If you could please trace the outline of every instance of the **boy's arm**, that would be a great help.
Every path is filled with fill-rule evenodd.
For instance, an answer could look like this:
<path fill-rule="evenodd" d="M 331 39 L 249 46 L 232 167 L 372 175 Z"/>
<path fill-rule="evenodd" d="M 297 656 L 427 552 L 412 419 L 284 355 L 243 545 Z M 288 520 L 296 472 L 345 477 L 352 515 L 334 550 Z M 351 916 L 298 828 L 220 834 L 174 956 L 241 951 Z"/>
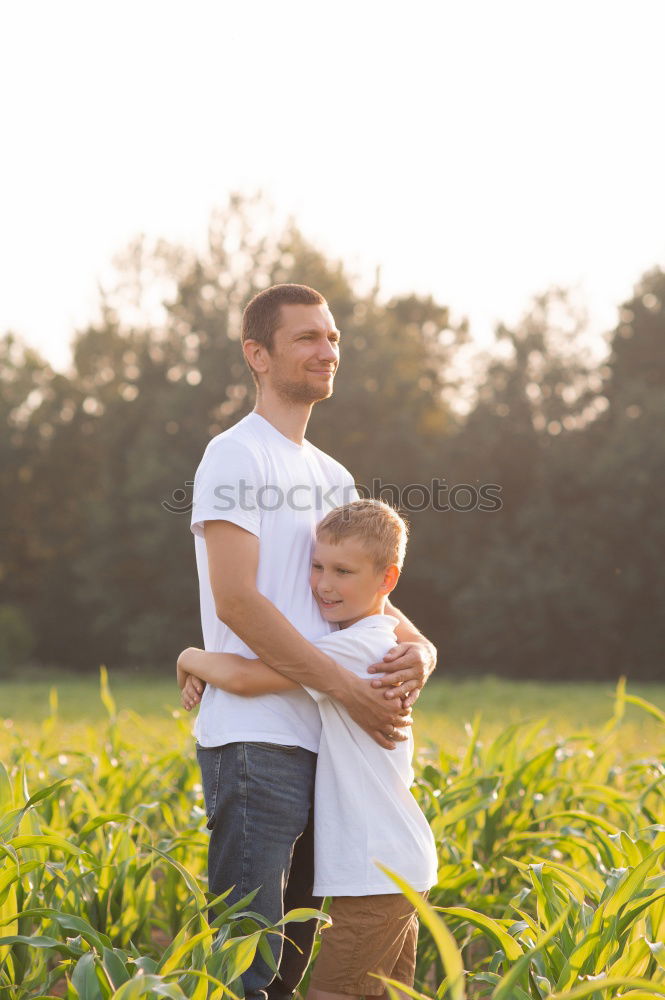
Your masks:
<path fill-rule="evenodd" d="M 214 686 L 230 693 L 245 696 L 253 696 L 297 689 L 299 685 L 261 661 L 234 654 L 210 652 L 190 646 L 179 655 L 177 663 L 177 676 L 180 689 L 184 688 L 187 675 L 192 675 Z M 193 706 L 185 704 L 186 709 Z"/>
<path fill-rule="evenodd" d="M 316 689 L 341 702 L 355 721 L 383 747 L 393 750 L 396 743 L 408 738 L 398 730 L 407 711 L 400 702 L 390 701 L 381 689 L 375 690 L 365 681 L 345 670 L 333 659 L 304 638 L 269 599 L 259 592 L 256 585 L 259 556 L 259 540 L 256 535 L 232 522 L 223 520 L 205 520 L 204 531 L 211 585 L 217 615 L 263 662 L 297 683 Z"/>
<path fill-rule="evenodd" d="M 374 687 L 388 687 L 386 698 L 400 698 L 404 707 L 409 708 L 415 703 L 424 685 L 436 666 L 437 652 L 435 647 L 413 624 L 404 614 L 387 601 L 385 612 L 399 619 L 399 624 L 396 628 L 397 645 L 386 654 L 383 661 L 368 668 L 368 672 L 383 674 L 372 681 Z"/>

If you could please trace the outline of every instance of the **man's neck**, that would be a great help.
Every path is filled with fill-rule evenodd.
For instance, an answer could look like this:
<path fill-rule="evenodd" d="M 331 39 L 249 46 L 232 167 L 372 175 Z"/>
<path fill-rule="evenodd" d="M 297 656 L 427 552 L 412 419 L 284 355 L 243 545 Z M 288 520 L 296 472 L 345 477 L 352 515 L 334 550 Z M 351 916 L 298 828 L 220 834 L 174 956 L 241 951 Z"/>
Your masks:
<path fill-rule="evenodd" d="M 283 435 L 298 445 L 302 445 L 313 404 L 306 403 L 300 404 L 290 402 L 282 399 L 269 391 L 265 391 L 258 397 L 253 411 L 269 422 Z"/>

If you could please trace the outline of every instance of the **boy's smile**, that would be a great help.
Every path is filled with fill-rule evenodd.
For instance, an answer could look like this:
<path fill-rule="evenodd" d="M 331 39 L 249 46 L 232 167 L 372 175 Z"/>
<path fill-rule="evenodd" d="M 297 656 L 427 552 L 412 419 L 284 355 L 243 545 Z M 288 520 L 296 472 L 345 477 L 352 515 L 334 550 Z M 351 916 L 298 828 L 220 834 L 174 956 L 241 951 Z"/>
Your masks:
<path fill-rule="evenodd" d="M 323 617 L 329 622 L 346 627 L 369 615 L 383 613 L 387 595 L 393 589 L 398 574 L 396 565 L 378 571 L 368 548 L 357 537 L 348 537 L 337 544 L 318 538 L 313 552 L 310 580 L 312 590 Z"/>

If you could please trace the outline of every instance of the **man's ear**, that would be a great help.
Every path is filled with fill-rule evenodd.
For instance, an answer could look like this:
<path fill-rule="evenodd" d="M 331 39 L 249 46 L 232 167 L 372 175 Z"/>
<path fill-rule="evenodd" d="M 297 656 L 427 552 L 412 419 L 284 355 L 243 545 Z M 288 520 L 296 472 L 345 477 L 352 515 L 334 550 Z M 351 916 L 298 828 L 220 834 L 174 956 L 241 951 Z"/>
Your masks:
<path fill-rule="evenodd" d="M 400 576 L 400 570 L 396 564 L 391 564 L 384 570 L 384 579 L 381 588 L 382 592 L 386 594 L 390 594 L 397 584 Z"/>
<path fill-rule="evenodd" d="M 248 339 L 243 342 L 242 347 L 244 355 L 251 369 L 259 374 L 263 374 L 268 370 L 267 353 L 265 346 L 254 340 Z"/>

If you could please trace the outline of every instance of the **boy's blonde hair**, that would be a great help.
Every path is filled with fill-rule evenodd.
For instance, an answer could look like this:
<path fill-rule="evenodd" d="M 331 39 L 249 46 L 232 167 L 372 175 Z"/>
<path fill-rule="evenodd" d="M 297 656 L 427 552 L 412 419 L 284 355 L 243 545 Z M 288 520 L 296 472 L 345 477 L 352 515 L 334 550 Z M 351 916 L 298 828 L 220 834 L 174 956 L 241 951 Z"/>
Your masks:
<path fill-rule="evenodd" d="M 360 499 L 338 507 L 329 512 L 319 523 L 316 530 L 317 539 L 325 535 L 334 545 L 350 537 L 354 537 L 360 540 L 371 555 L 378 572 L 395 563 L 400 570 L 404 560 L 409 526 L 396 510 L 380 500 L 368 499 Z"/>

